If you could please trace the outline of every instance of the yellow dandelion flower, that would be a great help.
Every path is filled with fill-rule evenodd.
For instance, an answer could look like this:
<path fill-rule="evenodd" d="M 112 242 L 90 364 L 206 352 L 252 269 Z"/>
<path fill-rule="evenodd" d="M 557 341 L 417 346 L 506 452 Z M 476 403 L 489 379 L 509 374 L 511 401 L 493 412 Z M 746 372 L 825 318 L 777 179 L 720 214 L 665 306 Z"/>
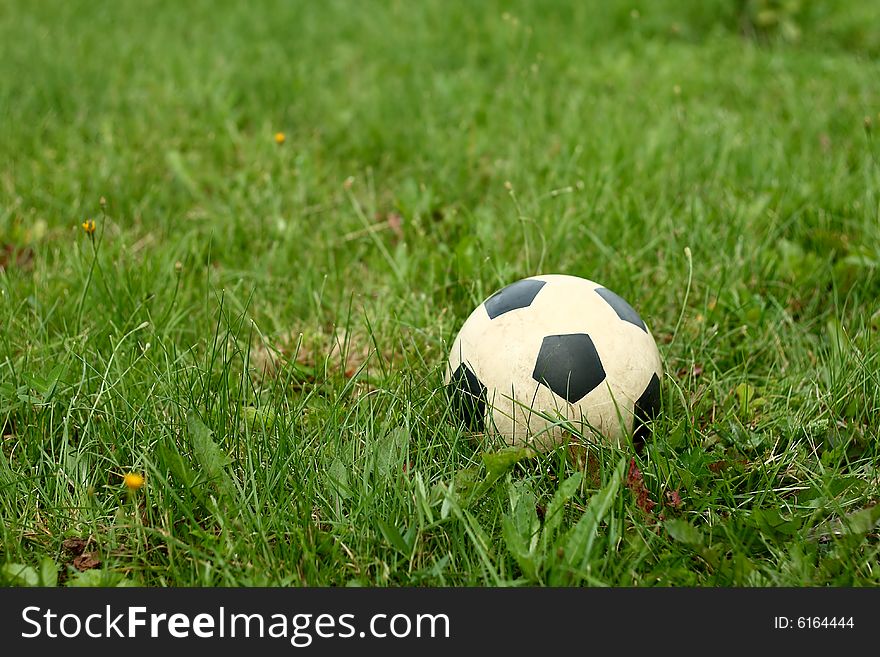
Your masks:
<path fill-rule="evenodd" d="M 136 473 L 128 473 L 124 475 L 124 485 L 132 492 L 137 490 L 143 487 L 145 481 L 144 477 L 140 474 Z"/>
<path fill-rule="evenodd" d="M 285 142 L 286 138 L 285 134 L 282 132 L 278 132 L 274 134 L 274 139 L 277 144 L 282 144 Z"/>
<path fill-rule="evenodd" d="M 83 229 L 87 234 L 92 235 L 95 231 L 96 227 L 95 220 L 88 219 L 81 224 Z"/>

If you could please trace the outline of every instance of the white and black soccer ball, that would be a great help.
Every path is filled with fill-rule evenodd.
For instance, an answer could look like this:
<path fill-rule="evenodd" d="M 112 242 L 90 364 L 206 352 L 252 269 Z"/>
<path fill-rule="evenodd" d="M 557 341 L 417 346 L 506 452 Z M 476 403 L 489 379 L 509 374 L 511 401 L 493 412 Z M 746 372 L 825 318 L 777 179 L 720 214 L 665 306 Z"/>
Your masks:
<path fill-rule="evenodd" d="M 455 414 L 473 431 L 501 437 L 506 444 L 548 449 L 563 443 L 573 431 L 586 438 L 622 447 L 629 435 L 636 441 L 643 441 L 648 433 L 647 421 L 659 411 L 662 362 L 655 341 L 637 312 L 617 294 L 590 280 L 567 275 L 541 275 L 511 283 L 482 302 L 467 319 L 451 346 L 445 380 Z"/>

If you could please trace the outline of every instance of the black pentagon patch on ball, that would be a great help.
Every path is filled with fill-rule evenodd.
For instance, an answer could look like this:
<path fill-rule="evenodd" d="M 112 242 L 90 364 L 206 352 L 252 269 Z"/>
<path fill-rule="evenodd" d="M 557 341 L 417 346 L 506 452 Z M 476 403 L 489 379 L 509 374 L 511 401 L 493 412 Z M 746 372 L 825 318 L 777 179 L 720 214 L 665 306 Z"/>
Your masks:
<path fill-rule="evenodd" d="M 486 386 L 481 383 L 473 371 L 462 362 L 451 376 L 447 389 L 453 410 L 458 417 L 470 431 L 481 432 L 485 430 Z"/>
<path fill-rule="evenodd" d="M 532 302 L 546 282 L 532 279 L 524 279 L 511 284 L 503 288 L 487 299 L 484 305 L 491 320 L 503 314 L 516 309 L 528 307 Z"/>
<path fill-rule="evenodd" d="M 588 334 L 574 334 L 546 336 L 543 340 L 532 376 L 538 382 L 546 386 L 556 394 L 571 403 L 575 403 L 594 389 L 605 379 L 606 375 L 593 341 Z"/>
<path fill-rule="evenodd" d="M 608 289 L 600 287 L 595 290 L 614 310 L 621 320 L 628 322 L 640 328 L 647 333 L 647 327 L 636 311 L 632 307 L 632 306 L 621 297 Z"/>
<path fill-rule="evenodd" d="M 650 430 L 647 424 L 650 420 L 654 419 L 658 413 L 660 408 L 660 380 L 655 372 L 651 378 L 646 388 L 634 405 L 634 427 L 633 438 L 635 443 L 643 443 L 650 435 Z"/>

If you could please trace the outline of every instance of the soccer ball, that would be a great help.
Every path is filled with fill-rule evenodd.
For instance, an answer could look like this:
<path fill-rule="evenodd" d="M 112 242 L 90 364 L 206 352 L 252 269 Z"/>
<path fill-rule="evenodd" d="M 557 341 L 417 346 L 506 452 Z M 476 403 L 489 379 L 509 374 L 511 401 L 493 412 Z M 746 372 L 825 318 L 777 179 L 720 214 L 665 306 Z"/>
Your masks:
<path fill-rule="evenodd" d="M 638 313 L 621 297 L 593 281 L 567 275 L 542 275 L 521 280 L 499 290 L 478 306 L 464 323 L 449 352 L 445 381 L 456 416 L 472 431 L 500 437 L 506 444 L 549 450 L 574 436 L 622 447 L 630 436 L 637 442 L 644 441 L 650 431 L 646 423 L 659 411 L 662 364 L 656 343 Z"/>

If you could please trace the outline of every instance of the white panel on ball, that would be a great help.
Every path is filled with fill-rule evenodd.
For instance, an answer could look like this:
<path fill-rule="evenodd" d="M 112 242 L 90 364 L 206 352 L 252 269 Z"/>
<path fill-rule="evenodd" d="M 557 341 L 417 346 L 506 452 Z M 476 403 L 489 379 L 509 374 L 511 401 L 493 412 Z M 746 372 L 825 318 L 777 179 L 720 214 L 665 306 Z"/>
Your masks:
<path fill-rule="evenodd" d="M 593 281 L 573 276 L 556 274 L 531 277 L 504 287 L 480 304 L 467 319 L 451 346 L 445 379 L 457 416 L 473 430 L 501 438 L 508 445 L 528 445 L 545 450 L 565 442 L 570 436 L 569 428 L 589 440 L 599 440 L 619 446 L 634 432 L 643 439 L 646 421 L 658 412 L 662 362 L 651 332 L 633 308 L 620 297 Z"/>

